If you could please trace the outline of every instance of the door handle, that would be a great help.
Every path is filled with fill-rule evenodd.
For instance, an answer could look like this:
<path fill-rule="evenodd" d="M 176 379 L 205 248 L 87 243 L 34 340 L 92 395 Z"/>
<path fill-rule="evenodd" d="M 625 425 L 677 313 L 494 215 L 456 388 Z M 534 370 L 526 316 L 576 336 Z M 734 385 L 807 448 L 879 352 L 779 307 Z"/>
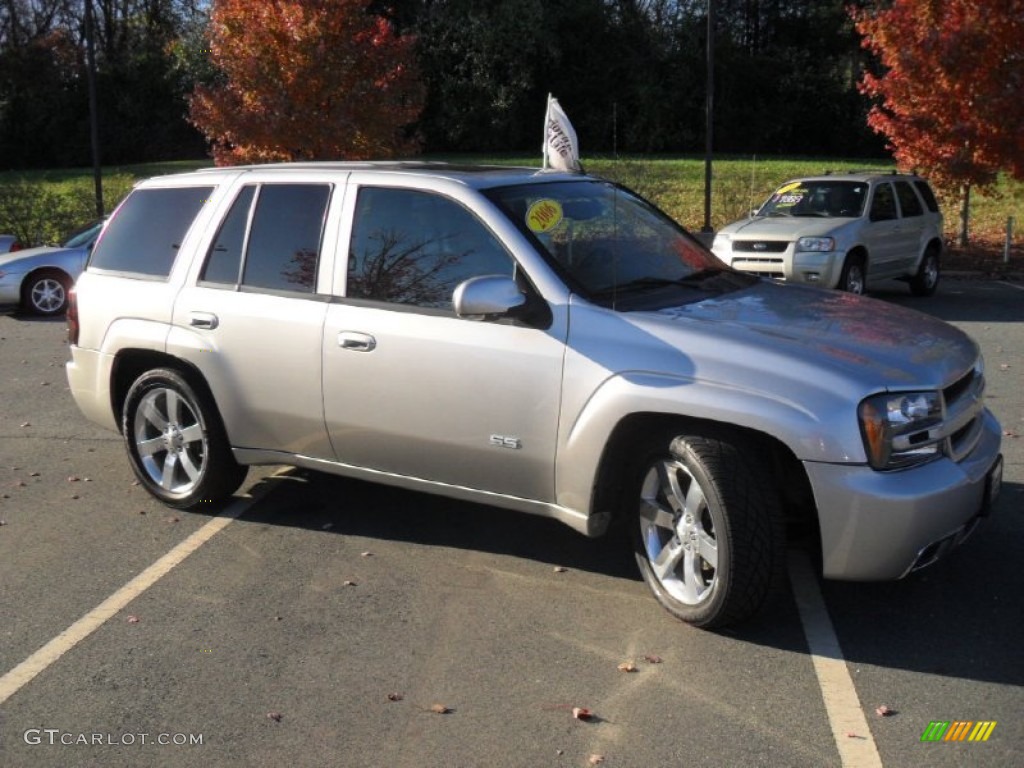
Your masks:
<path fill-rule="evenodd" d="M 343 349 L 354 351 L 369 352 L 374 350 L 376 346 L 376 341 L 374 337 L 368 334 L 357 332 L 347 331 L 343 331 L 338 334 L 337 344 Z"/>
<path fill-rule="evenodd" d="M 219 319 L 215 314 L 203 312 L 191 312 L 189 323 L 191 327 L 213 330 L 219 325 Z"/>

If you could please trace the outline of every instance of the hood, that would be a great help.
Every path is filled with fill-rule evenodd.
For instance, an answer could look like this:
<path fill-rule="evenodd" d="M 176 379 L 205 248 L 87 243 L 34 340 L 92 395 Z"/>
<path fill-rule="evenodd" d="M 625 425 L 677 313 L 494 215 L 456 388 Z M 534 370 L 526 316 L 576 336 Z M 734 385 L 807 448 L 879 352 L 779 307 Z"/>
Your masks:
<path fill-rule="evenodd" d="M 939 389 L 952 383 L 977 362 L 978 346 L 963 332 L 949 324 L 916 311 L 861 296 L 806 287 L 779 285 L 765 281 L 750 289 L 680 307 L 641 313 L 630 313 L 632 321 L 652 335 L 685 350 L 687 344 L 699 343 L 705 352 L 733 368 L 745 368 L 767 379 L 775 378 L 798 382 L 807 376 L 828 387 L 841 380 L 863 391 L 918 388 Z"/>
<path fill-rule="evenodd" d="M 719 233 L 744 239 L 791 240 L 806 236 L 823 236 L 833 234 L 841 227 L 856 219 L 837 218 L 782 216 L 773 216 L 769 217 L 755 217 L 734 222 L 723 228 Z"/>
<path fill-rule="evenodd" d="M 0 268 L 13 262 L 42 257 L 45 258 L 70 250 L 61 247 L 45 246 L 19 250 L 12 253 L 8 253 L 0 255 Z"/>

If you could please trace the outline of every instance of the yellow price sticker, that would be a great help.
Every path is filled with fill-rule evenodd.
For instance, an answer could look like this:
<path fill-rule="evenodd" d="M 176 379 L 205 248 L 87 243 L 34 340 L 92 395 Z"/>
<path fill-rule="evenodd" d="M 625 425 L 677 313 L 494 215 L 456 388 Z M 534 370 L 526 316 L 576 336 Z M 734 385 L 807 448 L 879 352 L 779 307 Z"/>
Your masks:
<path fill-rule="evenodd" d="M 557 201 L 550 199 L 542 199 L 533 203 L 527 211 L 526 222 L 530 230 L 536 233 L 542 233 L 550 231 L 562 221 L 563 215 L 562 206 Z"/>

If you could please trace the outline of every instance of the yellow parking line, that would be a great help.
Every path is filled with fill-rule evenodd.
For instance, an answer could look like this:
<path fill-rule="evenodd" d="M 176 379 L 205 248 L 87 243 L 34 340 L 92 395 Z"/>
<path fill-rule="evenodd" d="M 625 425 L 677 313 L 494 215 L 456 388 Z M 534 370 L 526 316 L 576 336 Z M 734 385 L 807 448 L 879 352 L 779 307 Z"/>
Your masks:
<path fill-rule="evenodd" d="M 102 625 L 247 510 L 259 498 L 266 494 L 261 492 L 249 497 L 236 499 L 220 514 L 184 540 L 109 597 L 0 678 L 0 705 Z"/>
<path fill-rule="evenodd" d="M 817 584 L 817 576 L 804 553 L 792 553 L 789 563 L 791 583 L 813 664 L 843 768 L 881 768 L 882 762 L 836 636 L 822 596 Z"/>

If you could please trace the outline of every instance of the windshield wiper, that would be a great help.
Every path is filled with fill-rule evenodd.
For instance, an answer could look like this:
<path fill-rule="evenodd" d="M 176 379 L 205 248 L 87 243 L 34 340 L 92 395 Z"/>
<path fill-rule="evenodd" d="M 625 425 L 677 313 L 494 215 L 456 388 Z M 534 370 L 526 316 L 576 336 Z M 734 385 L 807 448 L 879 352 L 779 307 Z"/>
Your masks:
<path fill-rule="evenodd" d="M 608 286 L 593 292 L 593 296 L 601 298 L 618 294 L 660 288 L 668 286 L 678 286 L 701 290 L 701 286 L 691 279 L 697 276 L 697 280 L 702 280 L 722 270 L 707 269 L 699 271 L 685 277 L 675 279 L 652 277 L 639 278 L 615 285 Z"/>

